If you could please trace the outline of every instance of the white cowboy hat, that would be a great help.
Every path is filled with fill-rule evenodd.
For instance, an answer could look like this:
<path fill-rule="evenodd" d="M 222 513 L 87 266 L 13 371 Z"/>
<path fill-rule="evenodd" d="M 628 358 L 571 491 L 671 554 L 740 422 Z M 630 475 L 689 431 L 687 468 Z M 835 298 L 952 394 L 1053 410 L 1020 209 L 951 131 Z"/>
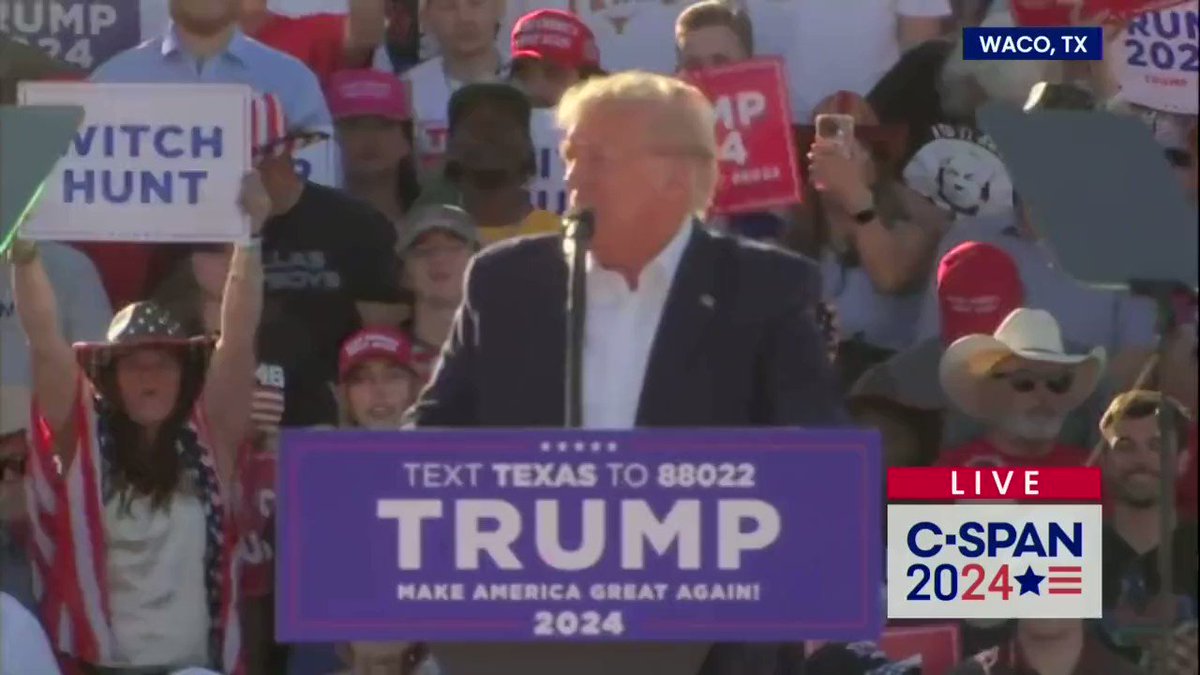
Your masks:
<path fill-rule="evenodd" d="M 0 387 L 0 437 L 23 430 L 28 427 L 30 412 L 30 394 L 28 389 L 24 387 L 5 385 Z"/>
<path fill-rule="evenodd" d="M 1004 358 L 1015 356 L 1032 361 L 1072 366 L 1074 373 L 1071 389 L 1063 396 L 1068 410 L 1078 407 L 1096 390 L 1106 362 L 1105 350 L 1099 346 L 1084 354 L 1066 354 L 1058 322 L 1045 310 L 1018 308 L 1008 315 L 992 335 L 975 334 L 962 337 L 947 348 L 940 361 L 939 377 L 946 396 L 964 412 L 979 419 L 989 419 L 991 415 L 979 396 L 980 384 Z"/>

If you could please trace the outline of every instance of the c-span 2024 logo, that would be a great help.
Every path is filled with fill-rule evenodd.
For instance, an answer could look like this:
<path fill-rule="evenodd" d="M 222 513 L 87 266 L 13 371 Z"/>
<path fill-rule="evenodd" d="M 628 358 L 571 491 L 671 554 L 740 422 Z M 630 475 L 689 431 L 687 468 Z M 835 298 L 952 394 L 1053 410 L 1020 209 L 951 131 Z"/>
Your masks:
<path fill-rule="evenodd" d="M 925 468 L 888 470 L 887 566 L 888 617 L 909 619 L 1024 618 L 1101 618 L 1101 481 L 1099 468 Z M 927 503 L 893 503 L 919 500 Z"/>

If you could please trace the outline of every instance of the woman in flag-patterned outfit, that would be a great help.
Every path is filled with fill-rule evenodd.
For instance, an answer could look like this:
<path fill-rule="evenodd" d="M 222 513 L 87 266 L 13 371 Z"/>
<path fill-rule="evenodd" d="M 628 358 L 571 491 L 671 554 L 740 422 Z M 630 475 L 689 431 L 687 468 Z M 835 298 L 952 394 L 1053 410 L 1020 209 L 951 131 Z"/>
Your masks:
<path fill-rule="evenodd" d="M 33 447 L 27 480 L 35 565 L 44 620 L 55 647 L 73 668 L 106 675 L 155 675 L 188 666 L 208 667 L 233 675 L 241 673 L 233 521 L 229 506 L 237 449 L 248 425 L 256 362 L 254 344 L 262 303 L 262 269 L 257 236 L 270 211 L 270 200 L 257 174 L 250 174 L 243 184 L 241 206 L 252 220 L 252 243 L 236 247 L 222 302 L 220 339 L 192 338 L 164 310 L 150 302 L 133 303 L 115 316 L 106 342 L 68 345 L 60 333 L 53 290 L 31 242 L 18 241 L 10 253 L 19 318 L 30 341 L 35 399 L 30 427 Z"/>

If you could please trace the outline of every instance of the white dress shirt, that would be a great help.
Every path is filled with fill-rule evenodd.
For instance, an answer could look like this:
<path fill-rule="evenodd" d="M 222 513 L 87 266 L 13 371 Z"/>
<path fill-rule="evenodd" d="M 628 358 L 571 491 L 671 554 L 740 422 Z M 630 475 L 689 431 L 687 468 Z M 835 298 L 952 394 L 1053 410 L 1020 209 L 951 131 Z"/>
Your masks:
<path fill-rule="evenodd" d="M 596 429 L 628 429 L 634 427 L 648 361 L 666 301 L 680 262 L 692 232 L 690 217 L 664 248 L 640 273 L 636 289 L 631 289 L 622 274 L 601 267 L 589 254 L 587 262 L 587 308 L 585 322 L 583 357 L 582 410 L 584 427 Z"/>

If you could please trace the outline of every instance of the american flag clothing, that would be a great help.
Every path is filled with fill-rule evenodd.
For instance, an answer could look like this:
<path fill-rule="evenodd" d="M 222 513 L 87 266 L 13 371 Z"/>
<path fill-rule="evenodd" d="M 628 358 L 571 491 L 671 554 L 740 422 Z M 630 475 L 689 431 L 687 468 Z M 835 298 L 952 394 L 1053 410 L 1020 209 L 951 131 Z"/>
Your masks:
<path fill-rule="evenodd" d="M 269 595 L 273 589 L 274 556 L 270 525 L 274 516 L 276 464 L 279 428 L 285 409 L 286 374 L 282 366 L 270 363 L 260 363 L 256 373 L 257 382 L 251 404 L 251 420 L 256 432 L 253 438 L 244 445 L 238 457 L 237 480 L 234 486 L 234 508 L 238 522 L 237 528 L 240 539 L 237 552 L 241 574 L 240 591 L 244 598 L 261 598 Z"/>
<path fill-rule="evenodd" d="M 282 365 L 271 363 L 260 363 L 256 371 L 256 386 L 253 392 L 251 404 L 251 424 L 258 433 L 278 433 L 285 410 L 286 374 Z"/>
<path fill-rule="evenodd" d="M 240 539 L 237 551 L 241 573 L 240 590 L 244 598 L 260 598 L 269 596 L 274 589 L 274 544 L 270 528 L 275 512 L 275 492 L 277 457 L 276 447 L 246 447 L 239 458 L 237 483 L 235 487 L 238 528 Z M 276 444 L 274 440 L 269 440 L 262 445 L 271 446 Z"/>
<path fill-rule="evenodd" d="M 327 131 L 289 129 L 282 102 L 275 95 L 256 93 L 251 99 L 251 126 L 252 160 L 255 165 L 269 157 L 279 157 L 292 156 L 300 150 L 313 144 L 331 138 Z"/>
<path fill-rule="evenodd" d="M 116 495 L 112 479 L 113 440 L 107 426 L 112 413 L 87 378 L 79 374 L 73 411 L 75 438 L 58 438 L 34 402 L 31 411 L 32 458 L 26 480 L 35 573 L 35 592 L 55 651 L 84 663 L 103 664 L 111 662 L 115 648 L 107 586 L 107 555 L 103 506 Z M 238 601 L 235 521 L 221 496 L 204 407 L 198 402 L 176 445 L 182 469 L 195 480 L 205 515 L 205 580 L 210 620 L 209 650 L 210 666 L 230 675 L 243 675 Z M 73 462 L 64 468 L 55 449 L 61 443 L 71 444 L 75 452 Z"/>

